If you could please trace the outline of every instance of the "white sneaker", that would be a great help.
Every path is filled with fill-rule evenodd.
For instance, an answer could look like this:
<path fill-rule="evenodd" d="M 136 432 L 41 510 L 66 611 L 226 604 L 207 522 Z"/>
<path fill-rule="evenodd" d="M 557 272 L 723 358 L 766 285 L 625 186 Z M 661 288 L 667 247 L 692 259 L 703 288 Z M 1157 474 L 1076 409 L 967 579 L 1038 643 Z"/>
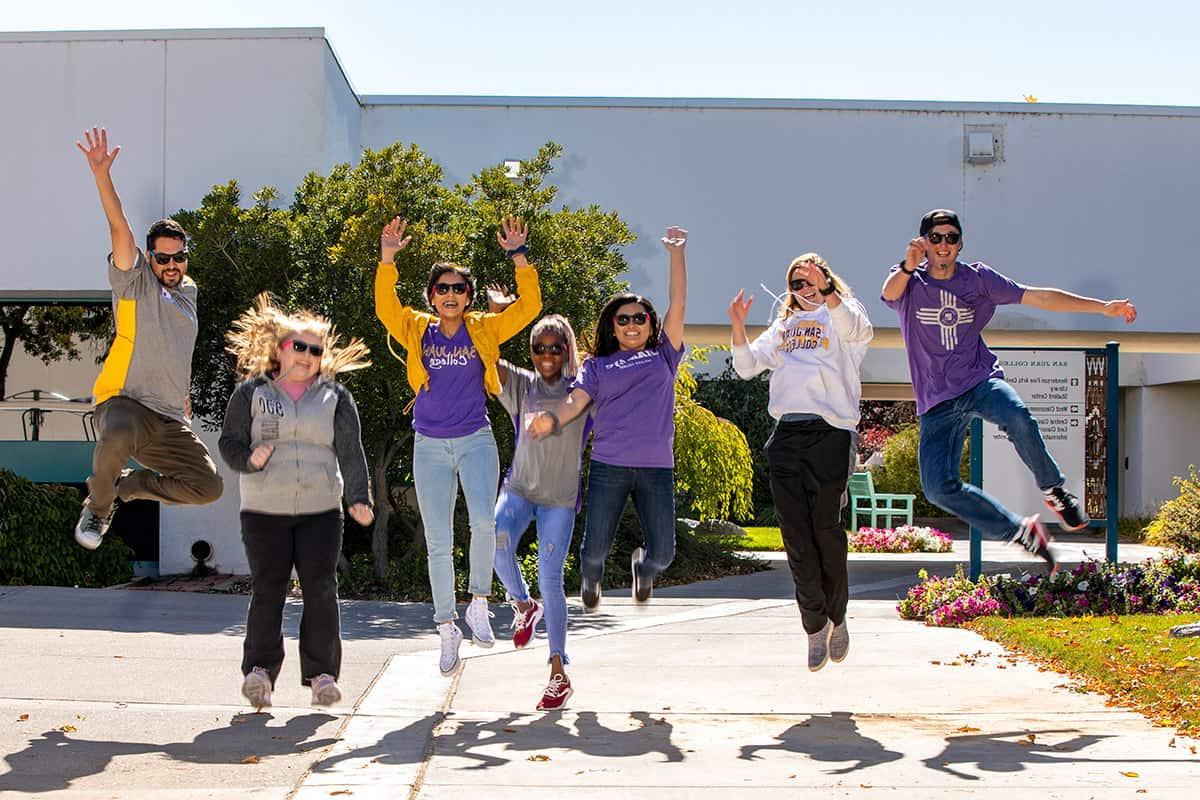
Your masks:
<path fill-rule="evenodd" d="M 437 624 L 441 641 L 441 651 L 439 665 L 440 671 L 445 677 L 454 673 L 460 665 L 459 649 L 464 638 L 462 632 L 454 621 Z"/>
<path fill-rule="evenodd" d="M 245 675 L 241 691 L 244 697 L 258 710 L 272 705 L 271 693 L 272 689 L 271 681 L 268 672 L 264 668 L 257 666 Z"/>
<path fill-rule="evenodd" d="M 85 503 L 83 507 L 78 521 L 74 529 L 74 537 L 78 544 L 89 550 L 95 550 L 102 544 L 103 538 L 110 526 L 116 509 L 115 500 L 113 507 L 105 517 L 101 517 L 93 513 Z"/>
<path fill-rule="evenodd" d="M 322 673 L 310 680 L 310 686 L 312 693 L 312 705 L 328 706 L 338 703 L 342 698 L 342 694 L 333 676 L 326 673 Z"/>
<path fill-rule="evenodd" d="M 465 615 L 465 619 L 472 632 L 472 640 L 474 644 L 484 648 L 492 648 L 496 642 L 489 620 L 495 615 L 488 608 L 487 599 L 480 597 L 476 597 L 468 604 Z"/>

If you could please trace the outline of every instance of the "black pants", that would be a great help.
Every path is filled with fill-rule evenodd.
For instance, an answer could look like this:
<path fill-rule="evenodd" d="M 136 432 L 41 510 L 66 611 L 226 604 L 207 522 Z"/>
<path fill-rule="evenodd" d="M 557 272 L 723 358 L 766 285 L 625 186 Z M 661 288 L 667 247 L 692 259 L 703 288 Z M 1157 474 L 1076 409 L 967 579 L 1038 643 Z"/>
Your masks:
<path fill-rule="evenodd" d="M 795 422 L 779 422 L 764 448 L 768 460 L 773 501 L 779 518 L 783 542 L 794 581 L 797 602 L 805 631 L 813 634 L 823 628 L 827 620 L 839 625 L 844 620 L 848 601 L 847 537 L 839 519 L 850 468 L 851 432 L 830 426 L 821 419 Z"/>
<path fill-rule="evenodd" d="M 294 565 L 304 599 L 299 635 L 302 683 L 307 686 L 313 678 L 323 673 L 338 678 L 341 660 L 340 620 L 337 592 L 337 567 L 343 528 L 341 508 L 322 513 L 296 516 L 241 511 L 242 537 L 251 571 L 252 591 L 247 620 L 242 671 L 246 675 L 256 666 L 266 668 L 274 686 L 284 659 L 282 624 L 283 611 Z"/>

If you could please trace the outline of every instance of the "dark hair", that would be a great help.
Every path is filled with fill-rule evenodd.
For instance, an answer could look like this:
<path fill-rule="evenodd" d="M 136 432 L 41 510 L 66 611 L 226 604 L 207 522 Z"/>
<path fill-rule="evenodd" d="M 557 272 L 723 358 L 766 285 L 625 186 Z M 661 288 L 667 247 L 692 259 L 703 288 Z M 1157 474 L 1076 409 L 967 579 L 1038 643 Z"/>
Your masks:
<path fill-rule="evenodd" d="M 468 292 L 466 302 L 467 306 L 471 303 L 474 297 L 476 287 L 474 278 L 469 267 L 465 267 L 449 262 L 439 262 L 432 266 L 425 293 L 426 299 L 430 307 L 433 308 L 433 299 L 434 289 L 441 276 L 451 272 L 455 273 L 464 279 L 468 286 Z"/>
<path fill-rule="evenodd" d="M 186 243 L 188 239 L 187 233 L 181 225 L 173 219 L 166 218 L 153 223 L 148 230 L 146 237 L 146 247 L 147 253 L 154 250 L 155 240 L 161 237 L 176 239 Z"/>
<path fill-rule="evenodd" d="M 615 295 L 606 302 L 599 315 L 590 346 L 591 355 L 599 357 L 613 354 L 620 349 L 619 342 L 615 333 L 615 317 L 619 308 L 623 305 L 630 303 L 640 304 L 649 316 L 650 332 L 646 347 L 652 349 L 658 346 L 659 330 L 659 320 L 652 303 L 643 296 L 627 292 Z"/>

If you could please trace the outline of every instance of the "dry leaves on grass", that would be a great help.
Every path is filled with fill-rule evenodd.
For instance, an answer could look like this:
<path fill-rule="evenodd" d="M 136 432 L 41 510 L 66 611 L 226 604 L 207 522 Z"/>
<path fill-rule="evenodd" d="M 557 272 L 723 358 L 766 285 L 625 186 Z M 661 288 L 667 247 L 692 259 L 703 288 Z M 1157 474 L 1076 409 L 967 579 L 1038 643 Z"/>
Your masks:
<path fill-rule="evenodd" d="M 527 760 L 533 762 L 546 762 L 551 760 L 548 755 L 540 754 L 536 754 L 529 756 Z"/>
<path fill-rule="evenodd" d="M 58 728 L 59 731 L 67 733 L 75 732 L 78 730 L 75 726 L 68 724 L 64 724 Z"/>

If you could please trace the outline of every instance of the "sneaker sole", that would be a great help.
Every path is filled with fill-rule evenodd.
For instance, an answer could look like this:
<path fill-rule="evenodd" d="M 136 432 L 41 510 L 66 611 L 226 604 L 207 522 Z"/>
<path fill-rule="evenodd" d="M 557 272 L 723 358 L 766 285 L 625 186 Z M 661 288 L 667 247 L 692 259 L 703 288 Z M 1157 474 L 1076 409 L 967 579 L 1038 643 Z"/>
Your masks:
<path fill-rule="evenodd" d="M 539 604 L 532 620 L 528 627 L 531 630 L 529 638 L 524 643 L 518 644 L 514 637 L 514 649 L 522 649 L 531 643 L 535 637 L 537 624 L 543 619 L 543 607 Z"/>
<path fill-rule="evenodd" d="M 272 702 L 269 693 L 264 696 L 256 696 L 258 692 L 247 692 L 244 688 L 241 695 L 253 706 L 257 709 L 267 708 L 272 706 Z"/>
<path fill-rule="evenodd" d="M 1067 531 L 1072 532 L 1082 530 L 1088 527 L 1091 522 L 1090 518 L 1086 519 L 1080 524 L 1074 527 L 1070 526 L 1058 511 L 1048 502 L 1046 502 L 1047 507 L 1051 510 L 1060 521 L 1062 528 Z"/>
<path fill-rule="evenodd" d="M 478 639 L 472 636 L 471 643 L 475 646 L 485 649 L 489 649 L 495 646 L 495 640 L 487 641 Z"/>
<path fill-rule="evenodd" d="M 545 706 L 539 701 L 535 710 L 544 711 L 549 711 L 560 710 L 567 702 L 573 694 L 573 688 L 569 688 L 566 694 L 558 705 L 550 707 Z"/>
<path fill-rule="evenodd" d="M 439 663 L 439 670 L 442 675 L 446 677 L 452 676 L 460 667 L 462 663 L 461 657 L 455 663 L 449 670 L 443 669 Z"/>
<path fill-rule="evenodd" d="M 76 531 L 74 535 L 74 538 L 77 543 L 84 548 L 90 550 L 96 550 L 103 543 L 103 535 L 94 540 Z"/>

